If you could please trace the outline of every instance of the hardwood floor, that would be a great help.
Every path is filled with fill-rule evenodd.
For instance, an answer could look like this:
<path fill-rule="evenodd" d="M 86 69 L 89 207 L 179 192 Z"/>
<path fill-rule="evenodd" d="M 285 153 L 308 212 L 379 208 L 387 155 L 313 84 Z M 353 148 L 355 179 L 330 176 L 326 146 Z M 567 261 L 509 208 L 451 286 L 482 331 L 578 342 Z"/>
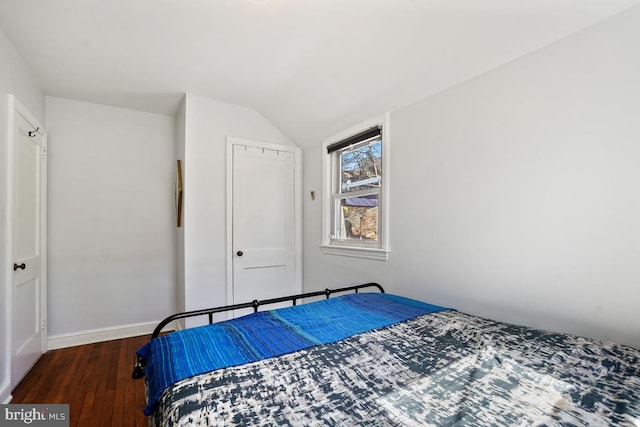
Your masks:
<path fill-rule="evenodd" d="M 144 379 L 132 380 L 131 374 L 135 360 L 134 352 L 149 340 L 150 336 L 135 337 L 50 351 L 44 354 L 32 369 L 12 393 L 13 397 L 12 403 L 70 403 L 70 426 L 107 426 L 120 427 L 147 426 L 148 422 L 141 409 L 145 406 Z"/>

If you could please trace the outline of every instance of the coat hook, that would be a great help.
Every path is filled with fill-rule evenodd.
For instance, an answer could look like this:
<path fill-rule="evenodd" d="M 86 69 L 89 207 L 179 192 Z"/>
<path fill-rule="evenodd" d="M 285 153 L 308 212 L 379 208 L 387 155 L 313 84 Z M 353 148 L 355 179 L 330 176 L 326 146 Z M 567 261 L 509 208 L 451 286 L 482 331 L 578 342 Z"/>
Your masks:
<path fill-rule="evenodd" d="M 39 127 L 38 126 L 35 130 L 31 131 L 28 132 L 28 136 L 31 137 L 35 137 L 37 132 L 39 131 Z"/>

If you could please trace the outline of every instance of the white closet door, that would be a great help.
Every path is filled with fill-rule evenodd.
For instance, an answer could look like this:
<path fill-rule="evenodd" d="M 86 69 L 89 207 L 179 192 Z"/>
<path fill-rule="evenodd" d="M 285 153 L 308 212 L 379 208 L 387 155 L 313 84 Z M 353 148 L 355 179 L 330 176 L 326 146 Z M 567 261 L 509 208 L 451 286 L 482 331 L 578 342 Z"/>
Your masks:
<path fill-rule="evenodd" d="M 296 279 L 296 165 L 295 146 L 288 149 L 265 148 L 268 144 L 252 145 L 250 141 L 233 143 L 232 182 L 232 232 L 233 304 L 282 296 L 301 292 L 301 285 Z M 252 310 L 245 310 L 234 314 L 244 314 Z"/>
<path fill-rule="evenodd" d="M 44 252 L 44 205 L 46 150 L 46 142 L 41 132 L 33 132 L 36 127 L 26 119 L 20 109 L 16 107 L 14 118 L 13 146 L 14 158 L 13 183 L 13 206 L 12 251 L 13 259 L 11 324 L 12 330 L 11 385 L 13 389 L 18 384 L 43 353 L 45 335 Z"/>

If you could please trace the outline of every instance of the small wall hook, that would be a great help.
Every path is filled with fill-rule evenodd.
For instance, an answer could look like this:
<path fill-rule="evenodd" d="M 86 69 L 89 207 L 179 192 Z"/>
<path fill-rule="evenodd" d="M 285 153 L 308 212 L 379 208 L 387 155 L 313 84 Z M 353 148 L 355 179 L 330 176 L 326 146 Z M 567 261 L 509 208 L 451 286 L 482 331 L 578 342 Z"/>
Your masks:
<path fill-rule="evenodd" d="M 35 130 L 31 131 L 28 132 L 28 136 L 31 137 L 35 137 L 37 132 L 39 131 L 39 127 L 38 126 Z"/>

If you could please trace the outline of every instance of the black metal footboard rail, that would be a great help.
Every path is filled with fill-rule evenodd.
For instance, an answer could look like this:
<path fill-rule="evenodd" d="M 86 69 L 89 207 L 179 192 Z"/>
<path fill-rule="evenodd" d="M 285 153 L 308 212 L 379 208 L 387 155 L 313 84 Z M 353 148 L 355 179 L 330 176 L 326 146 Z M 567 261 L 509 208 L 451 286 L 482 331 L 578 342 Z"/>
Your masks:
<path fill-rule="evenodd" d="M 378 289 L 381 293 L 386 293 L 380 284 L 371 282 L 369 283 L 339 288 L 333 289 L 326 289 L 322 291 L 318 291 L 287 296 L 262 300 L 254 300 L 250 302 L 184 312 L 171 315 L 160 322 L 153 331 L 151 339 L 157 338 L 165 326 L 174 321 L 186 318 L 204 316 L 208 316 L 209 324 L 213 324 L 213 314 L 248 308 L 253 308 L 254 312 L 257 312 L 259 307 L 289 301 L 295 306 L 299 299 L 323 296 L 327 299 L 333 294 L 353 291 L 357 294 L 360 289 L 374 287 Z M 132 378 L 136 379 L 144 377 L 146 362 L 145 358 L 137 356 L 137 360 L 132 374 Z"/>

